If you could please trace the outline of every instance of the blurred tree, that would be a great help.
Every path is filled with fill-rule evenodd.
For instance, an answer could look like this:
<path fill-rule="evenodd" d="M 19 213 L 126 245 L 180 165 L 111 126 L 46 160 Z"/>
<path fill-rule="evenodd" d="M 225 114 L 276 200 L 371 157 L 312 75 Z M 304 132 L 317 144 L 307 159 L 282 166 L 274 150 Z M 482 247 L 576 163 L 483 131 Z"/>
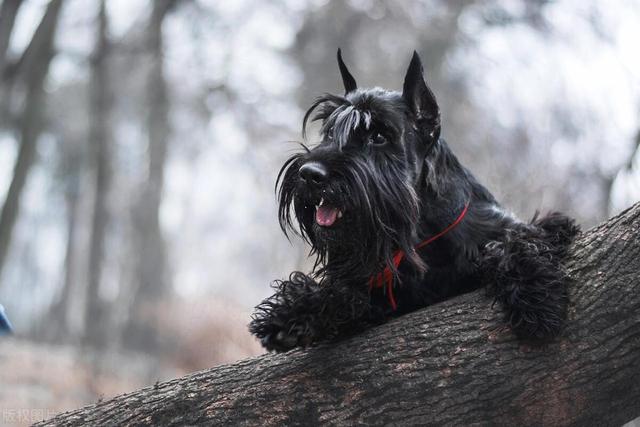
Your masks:
<path fill-rule="evenodd" d="M 0 79 L 4 77 L 4 71 L 7 61 L 6 57 L 17 14 L 23 0 L 4 0 L 0 7 Z"/>
<path fill-rule="evenodd" d="M 105 344 L 108 327 L 106 320 L 106 308 L 100 296 L 100 287 L 105 244 L 105 234 L 109 219 L 107 200 L 111 181 L 110 129 L 111 91 L 109 72 L 109 60 L 108 19 L 105 0 L 101 0 L 99 4 L 97 37 L 95 47 L 91 59 L 90 100 L 91 120 L 89 140 L 92 150 L 92 164 L 91 170 L 95 172 L 94 199 L 89 251 L 89 261 L 87 291 L 84 319 L 85 330 L 83 342 L 98 347 Z"/>
<path fill-rule="evenodd" d="M 640 196 L 640 130 L 638 130 L 635 136 L 633 147 L 630 151 L 628 160 L 624 166 L 619 170 L 611 180 L 606 188 L 608 199 L 608 214 L 615 214 L 627 208 L 628 205 L 637 201 Z"/>
<path fill-rule="evenodd" d="M 69 312 L 74 284 L 75 284 L 78 260 L 78 225 L 80 213 L 80 189 L 79 174 L 81 159 L 77 153 L 66 153 L 65 161 L 70 168 L 67 172 L 69 173 L 68 182 L 64 194 L 67 213 L 67 241 L 64 262 L 64 275 L 59 294 L 50 307 L 48 315 L 44 316 L 45 322 L 41 328 L 45 334 L 43 338 L 47 338 L 53 342 L 60 342 L 69 339 Z"/>
<path fill-rule="evenodd" d="M 89 139 L 90 129 L 92 125 L 89 90 L 91 75 L 90 60 L 95 44 L 87 46 L 87 53 L 79 64 L 87 71 L 87 79 L 73 80 L 51 91 L 48 98 L 48 132 L 57 136 L 56 143 L 56 155 L 53 159 L 44 157 L 42 167 L 51 167 L 53 194 L 59 200 L 60 218 L 60 237 L 64 245 L 59 248 L 65 252 L 61 260 L 61 275 L 51 279 L 60 284 L 52 299 L 48 314 L 43 314 L 39 329 L 42 333 L 41 338 L 57 343 L 66 342 L 77 342 L 84 330 L 84 319 L 88 283 L 89 245 L 94 197 L 95 172 L 92 161 L 93 145 Z M 96 26 L 98 20 L 93 13 L 88 19 L 87 29 L 91 29 L 91 35 L 97 33 Z M 70 4 L 67 8 L 67 16 L 72 15 L 75 11 Z M 63 48 L 58 55 L 63 58 L 66 54 Z M 46 160 L 53 161 L 50 165 Z"/>
<path fill-rule="evenodd" d="M 9 62 L 8 53 L 8 49 L 17 15 L 23 0 L 4 0 L 0 7 L 0 126 L 5 125 L 9 125 L 9 111 L 10 97 L 6 95 L 7 89 L 10 85 L 8 73 L 6 73 L 6 66 Z"/>
<path fill-rule="evenodd" d="M 20 142 L 20 146 L 14 168 L 13 175 L 0 216 L 0 274 L 5 263 L 14 227 L 18 214 L 21 198 L 27 177 L 35 159 L 37 140 L 40 134 L 43 109 L 43 99 L 45 95 L 43 85 L 54 53 L 53 44 L 54 37 L 63 0 L 51 0 L 30 42 L 13 68 L 12 76 L 21 77 L 26 92 L 23 109 L 17 126 Z"/>
<path fill-rule="evenodd" d="M 165 244 L 160 225 L 160 211 L 164 182 L 164 175 L 170 131 L 168 92 L 163 63 L 164 47 L 162 28 L 165 17 L 178 0 L 159 0 L 154 2 L 147 33 L 147 45 L 149 49 L 150 65 L 147 80 L 147 169 L 146 178 L 142 185 L 139 199 L 134 202 L 133 207 L 134 246 L 137 258 L 135 265 L 135 278 L 136 284 L 131 309 L 129 326 L 124 329 L 126 344 L 147 349 L 154 347 L 157 336 L 150 324 L 154 322 L 149 314 L 151 308 L 169 288 L 169 282 Z"/>

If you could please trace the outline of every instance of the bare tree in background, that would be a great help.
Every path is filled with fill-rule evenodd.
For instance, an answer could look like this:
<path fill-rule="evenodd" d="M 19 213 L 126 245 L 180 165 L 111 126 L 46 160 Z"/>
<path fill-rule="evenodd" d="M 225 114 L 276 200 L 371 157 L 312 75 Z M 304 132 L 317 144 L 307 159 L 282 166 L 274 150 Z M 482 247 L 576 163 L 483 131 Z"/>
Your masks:
<path fill-rule="evenodd" d="M 8 90 L 10 84 L 8 76 L 6 72 L 6 66 L 9 61 L 8 54 L 8 50 L 17 14 L 23 0 L 6 0 L 1 3 L 0 10 L 0 127 L 11 127 L 10 112 L 10 90 Z"/>
<path fill-rule="evenodd" d="M 63 0 L 52 0 L 48 5 L 43 17 L 35 32 L 31 41 L 15 66 L 14 75 L 23 77 L 23 83 L 26 89 L 26 95 L 22 112 L 17 128 L 20 140 L 20 146 L 14 169 L 12 180 L 0 216 L 0 274 L 5 263 L 19 209 L 21 198 L 27 177 L 35 159 L 37 140 L 41 131 L 44 91 L 43 87 L 45 78 L 48 72 L 51 60 L 54 54 L 53 41 Z"/>
<path fill-rule="evenodd" d="M 69 330 L 68 315 L 76 273 L 78 260 L 77 246 L 78 240 L 78 224 L 80 212 L 80 169 L 81 157 L 75 153 L 68 153 L 65 157 L 70 168 L 70 174 L 64 195 L 67 213 L 67 241 L 64 262 L 64 275 L 61 287 L 61 291 L 50 307 L 46 322 L 45 337 L 56 343 L 69 337 Z"/>
<path fill-rule="evenodd" d="M 87 291 L 84 318 L 85 331 L 83 341 L 94 346 L 105 345 L 107 328 L 106 315 L 107 310 L 100 296 L 100 287 L 104 255 L 105 235 L 109 217 L 107 202 L 111 179 L 110 138 L 110 85 L 108 67 L 109 57 L 108 22 L 105 0 L 100 0 L 98 16 L 98 26 L 95 49 L 91 59 L 90 101 L 91 121 L 89 141 L 91 145 L 92 168 L 95 172 L 94 195 L 94 201 L 89 248 L 89 261 Z"/>
<path fill-rule="evenodd" d="M 18 10 L 22 4 L 22 0 L 4 0 L 0 7 L 0 76 L 3 77 L 5 68 L 7 61 L 6 57 Z"/>
<path fill-rule="evenodd" d="M 18 11 L 23 2 L 22 0 L 4 0 L 0 7 L 0 126 L 10 124 L 9 115 L 10 96 L 7 96 L 8 88 L 10 86 L 9 75 L 6 71 L 9 60 L 7 56 L 10 42 Z"/>
<path fill-rule="evenodd" d="M 167 83 L 165 78 L 163 61 L 164 47 L 162 32 L 163 22 L 170 9 L 176 4 L 176 0 L 158 0 L 153 3 L 153 8 L 147 34 L 147 41 L 150 52 L 151 63 L 149 70 L 147 91 L 148 111 L 147 123 L 148 145 L 147 151 L 148 159 L 146 179 L 142 186 L 140 197 L 133 205 L 134 245 L 137 256 L 135 278 L 137 286 L 133 298 L 129 324 L 125 331 L 127 344 L 147 348 L 155 344 L 155 333 L 149 323 L 148 308 L 168 289 L 167 260 L 165 244 L 160 226 L 159 214 L 164 183 L 164 175 L 170 129 L 169 120 L 169 108 L 167 96 Z"/>
<path fill-rule="evenodd" d="M 605 183 L 605 190 L 607 197 L 607 212 L 613 214 L 620 210 L 628 202 L 633 201 L 634 197 L 638 190 L 638 181 L 640 178 L 640 174 L 635 161 L 636 157 L 640 157 L 640 128 L 636 133 L 632 148 L 629 152 L 629 156 L 626 164 L 620 169 L 616 175 L 613 175 L 609 181 Z M 614 197 L 614 188 L 618 184 L 618 180 L 630 182 L 626 191 Z"/>

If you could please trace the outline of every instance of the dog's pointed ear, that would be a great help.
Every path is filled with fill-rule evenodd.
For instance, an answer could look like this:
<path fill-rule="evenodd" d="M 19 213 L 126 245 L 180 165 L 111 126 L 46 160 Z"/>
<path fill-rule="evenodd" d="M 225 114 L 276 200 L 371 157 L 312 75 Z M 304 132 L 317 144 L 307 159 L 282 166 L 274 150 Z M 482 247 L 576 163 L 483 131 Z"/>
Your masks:
<path fill-rule="evenodd" d="M 357 89 L 357 85 L 355 80 L 347 68 L 343 61 L 340 48 L 338 48 L 337 53 L 337 59 L 340 71 L 345 89 L 345 95 Z"/>
<path fill-rule="evenodd" d="M 440 131 L 440 111 L 435 96 L 424 80 L 422 63 L 418 54 L 415 50 L 405 77 L 402 96 L 411 110 L 415 115 L 417 120 L 423 122 L 431 127 L 429 135 L 438 139 Z"/>

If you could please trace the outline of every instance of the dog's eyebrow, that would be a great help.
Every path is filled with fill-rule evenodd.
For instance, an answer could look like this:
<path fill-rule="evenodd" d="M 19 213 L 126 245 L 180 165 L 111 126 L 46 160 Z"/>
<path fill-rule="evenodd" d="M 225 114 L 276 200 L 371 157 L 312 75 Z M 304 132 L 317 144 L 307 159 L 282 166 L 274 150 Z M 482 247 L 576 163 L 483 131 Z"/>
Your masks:
<path fill-rule="evenodd" d="M 357 131 L 368 131 L 371 127 L 373 119 L 371 111 L 351 104 L 340 106 L 336 108 L 326 121 L 322 132 L 332 132 L 333 139 L 338 142 L 340 148 L 344 147 Z"/>
<path fill-rule="evenodd" d="M 365 99 L 355 103 L 344 97 L 330 94 L 326 94 L 318 98 L 307 111 L 303 120 L 303 136 L 306 137 L 306 130 L 308 122 L 310 118 L 314 121 L 323 121 L 320 132 L 326 135 L 335 141 L 341 150 L 357 132 L 368 131 L 374 127 L 375 123 L 374 113 L 375 105 L 370 105 L 369 100 Z M 395 130 L 395 126 L 390 126 L 386 123 L 381 123 L 385 128 Z M 392 134 L 395 132 L 388 132 Z"/>
<path fill-rule="evenodd" d="M 341 149 L 345 145 L 356 131 L 360 129 L 369 130 L 372 120 L 370 111 L 366 110 L 362 110 L 353 105 L 348 105 L 343 108 L 339 107 L 334 113 L 333 128 L 333 137 L 338 140 Z"/>

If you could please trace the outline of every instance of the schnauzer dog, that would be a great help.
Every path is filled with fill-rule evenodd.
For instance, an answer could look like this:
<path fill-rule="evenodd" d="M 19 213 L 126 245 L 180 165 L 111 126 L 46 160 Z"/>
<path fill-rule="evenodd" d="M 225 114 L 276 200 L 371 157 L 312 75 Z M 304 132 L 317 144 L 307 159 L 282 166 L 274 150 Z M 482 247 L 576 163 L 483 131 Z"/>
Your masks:
<path fill-rule="evenodd" d="M 321 122 L 321 143 L 294 155 L 284 163 L 277 180 L 280 224 L 286 235 L 289 230 L 301 235 L 310 245 L 315 262 L 312 274 L 293 272 L 288 279 L 273 283 L 276 293 L 258 305 L 249 328 L 267 350 L 279 352 L 345 337 L 394 317 L 485 286 L 503 309 L 505 320 L 519 338 L 531 340 L 551 339 L 561 331 L 567 308 L 566 274 L 562 264 L 568 247 L 579 230 L 572 219 L 558 213 L 533 218 L 529 223 L 520 221 L 503 209 L 488 190 L 460 163 L 440 134 L 440 111 L 434 95 L 425 82 L 420 57 L 414 53 L 404 80 L 402 93 L 380 89 L 360 89 L 344 63 L 338 49 L 338 62 L 345 89 L 344 96 L 326 94 L 315 101 L 303 119 L 303 137 L 310 118 Z"/>

